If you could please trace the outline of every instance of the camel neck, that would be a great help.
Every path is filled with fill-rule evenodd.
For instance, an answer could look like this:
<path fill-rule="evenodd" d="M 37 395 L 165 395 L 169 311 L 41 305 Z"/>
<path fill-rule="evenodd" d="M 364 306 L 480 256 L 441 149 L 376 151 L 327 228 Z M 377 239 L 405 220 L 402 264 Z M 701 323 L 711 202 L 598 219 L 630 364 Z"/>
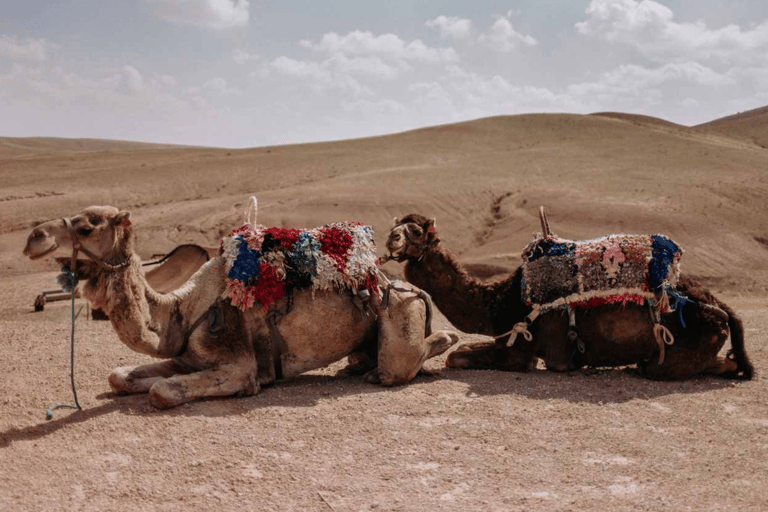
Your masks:
<path fill-rule="evenodd" d="M 115 271 L 101 270 L 89 279 L 84 289 L 84 294 L 94 306 L 103 310 L 108 316 L 120 340 L 135 351 L 156 357 L 167 357 L 173 353 L 173 347 L 165 347 L 166 332 L 176 300 L 174 294 L 162 295 L 157 293 L 149 285 L 141 272 L 141 265 L 139 257 L 134 254 L 128 267 Z"/>
<path fill-rule="evenodd" d="M 439 242 L 427 249 L 422 260 L 407 262 L 405 269 L 406 279 L 431 295 L 436 306 L 456 328 L 468 333 L 493 334 L 493 323 L 490 309 L 486 305 L 488 298 L 488 285 L 467 275 L 466 271 L 450 253 Z"/>

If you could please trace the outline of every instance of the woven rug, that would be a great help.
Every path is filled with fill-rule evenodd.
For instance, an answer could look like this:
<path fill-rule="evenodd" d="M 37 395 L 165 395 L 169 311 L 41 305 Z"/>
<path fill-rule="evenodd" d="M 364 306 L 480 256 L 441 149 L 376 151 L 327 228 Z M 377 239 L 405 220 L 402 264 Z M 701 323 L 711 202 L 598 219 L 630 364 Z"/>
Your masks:
<path fill-rule="evenodd" d="M 612 303 L 632 303 L 643 304 L 649 300 L 658 302 L 659 312 L 669 311 L 669 300 L 664 300 L 667 288 L 675 288 L 679 278 L 679 267 L 682 250 L 674 241 L 662 235 L 612 235 L 594 240 L 574 241 L 540 235 L 522 252 L 523 266 L 522 300 L 542 311 L 564 306 L 591 307 Z"/>
<path fill-rule="evenodd" d="M 288 289 L 306 289 L 319 290 L 344 289 L 373 291 L 376 285 L 379 266 L 373 232 L 370 226 L 352 222 L 341 222 L 306 230 L 246 225 L 234 230 L 221 241 L 220 253 L 225 259 L 227 274 L 227 292 L 232 304 L 243 310 L 250 309 L 257 301 L 266 311 L 270 304 L 284 296 Z"/>

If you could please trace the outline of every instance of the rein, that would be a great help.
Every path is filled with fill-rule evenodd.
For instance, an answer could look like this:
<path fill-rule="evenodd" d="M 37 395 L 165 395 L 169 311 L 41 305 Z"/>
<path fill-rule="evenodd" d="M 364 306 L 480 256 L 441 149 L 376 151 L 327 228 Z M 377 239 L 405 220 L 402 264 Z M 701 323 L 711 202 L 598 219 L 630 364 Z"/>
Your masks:
<path fill-rule="evenodd" d="M 130 263 L 130 257 L 120 264 L 114 265 L 107 263 L 100 257 L 94 254 L 85 247 L 84 247 L 73 226 L 69 218 L 62 218 L 63 221 L 69 232 L 72 241 L 73 253 L 72 253 L 70 269 L 74 275 L 76 271 L 76 264 L 78 252 L 82 252 L 91 260 L 103 268 L 110 271 L 116 271 L 127 267 Z"/>

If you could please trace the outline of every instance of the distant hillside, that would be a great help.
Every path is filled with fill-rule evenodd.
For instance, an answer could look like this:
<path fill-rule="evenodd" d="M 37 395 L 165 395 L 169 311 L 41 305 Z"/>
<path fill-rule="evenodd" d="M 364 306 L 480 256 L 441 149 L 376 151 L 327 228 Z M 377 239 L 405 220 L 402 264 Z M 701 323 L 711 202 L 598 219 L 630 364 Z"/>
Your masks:
<path fill-rule="evenodd" d="M 768 149 L 768 106 L 759 108 L 718 119 L 702 124 L 693 127 L 693 129 L 703 133 L 712 133 L 749 141 L 765 149 Z"/>
<path fill-rule="evenodd" d="M 636 124 L 655 124 L 671 128 L 680 129 L 686 128 L 682 125 L 670 122 L 660 118 L 637 114 L 631 114 L 615 112 L 597 112 L 590 115 L 615 118 L 635 123 Z"/>
<path fill-rule="evenodd" d="M 565 238 L 582 239 L 623 232 L 668 234 L 685 248 L 683 271 L 705 277 L 709 282 L 733 290 L 768 291 L 768 151 L 743 140 L 719 136 L 642 116 L 612 114 L 602 115 L 534 114 L 496 117 L 426 128 L 387 136 L 332 142 L 234 150 L 140 145 L 141 150 L 93 151 L 52 150 L 22 157 L 0 157 L 3 184 L 0 193 L 0 272 L 24 273 L 38 266 L 19 257 L 25 235 L 36 222 L 71 215 L 90 204 L 111 204 L 132 211 L 141 254 L 161 253 L 188 241 L 216 247 L 222 234 L 243 223 L 243 210 L 250 194 L 258 196 L 260 223 L 279 226 L 314 226 L 341 220 L 356 220 L 373 225 L 381 252 L 392 218 L 416 212 L 437 218 L 438 233 L 461 260 L 481 269 L 515 268 L 521 250 L 539 230 L 538 206 L 546 206 L 552 231 Z M 385 268 L 398 272 L 401 267 L 389 262 Z"/>
<path fill-rule="evenodd" d="M 50 137 L 27 137 L 23 138 L 9 137 L 0 137 L 0 156 L 4 157 L 49 152 L 68 151 L 85 152 L 115 150 L 133 150 L 170 148 L 174 147 L 179 148 L 185 146 L 179 146 L 138 142 L 100 139 L 85 139 Z"/>

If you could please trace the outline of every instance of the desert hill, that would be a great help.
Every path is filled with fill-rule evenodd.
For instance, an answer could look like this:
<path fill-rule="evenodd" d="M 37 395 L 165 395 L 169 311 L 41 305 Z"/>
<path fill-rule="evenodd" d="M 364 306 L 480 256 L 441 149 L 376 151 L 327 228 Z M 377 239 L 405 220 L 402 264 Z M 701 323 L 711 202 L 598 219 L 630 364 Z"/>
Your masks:
<path fill-rule="evenodd" d="M 693 127 L 693 129 L 702 133 L 709 133 L 721 135 L 751 142 L 765 149 L 768 149 L 768 106 L 766 106 L 718 119 L 702 124 Z"/>
<path fill-rule="evenodd" d="M 768 283 L 768 223 L 765 202 L 768 192 L 768 152 L 745 138 L 733 138 L 698 127 L 694 129 L 643 116 L 607 113 L 598 115 L 543 114 L 495 117 L 377 137 L 333 142 L 244 149 L 224 149 L 97 143 L 74 151 L 70 145 L 49 144 L 44 151 L 0 152 L 0 274 L 15 275 L 40 269 L 43 264 L 24 261 L 20 254 L 28 230 L 40 221 L 73 214 L 89 204 L 112 204 L 133 212 L 141 253 L 147 256 L 189 241 L 216 246 L 221 235 L 242 223 L 242 211 L 250 194 L 259 197 L 259 222 L 270 225 L 300 227 L 348 219 L 373 224 L 381 248 L 392 218 L 416 211 L 436 218 L 440 234 L 465 263 L 508 268 L 518 265 L 520 251 L 539 230 L 538 207 L 545 204 L 553 231 L 564 238 L 579 239 L 620 232 L 668 234 L 685 247 L 684 271 L 705 277 L 716 287 L 764 292 Z M 396 271 L 399 266 L 390 262 L 386 268 Z M 10 143 L 0 138 L 0 148 Z"/>

